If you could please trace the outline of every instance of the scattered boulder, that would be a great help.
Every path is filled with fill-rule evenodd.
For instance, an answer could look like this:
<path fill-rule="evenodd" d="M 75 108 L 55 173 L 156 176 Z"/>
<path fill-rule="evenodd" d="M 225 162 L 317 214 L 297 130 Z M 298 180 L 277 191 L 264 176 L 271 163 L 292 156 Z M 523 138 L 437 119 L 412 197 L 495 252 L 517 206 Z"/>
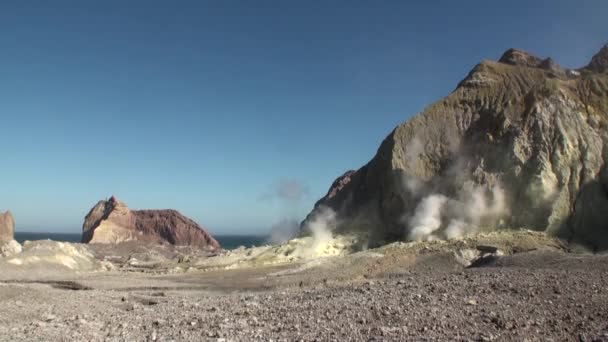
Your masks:
<path fill-rule="evenodd" d="M 134 240 L 151 242 L 168 243 L 174 245 L 186 245 L 215 250 L 220 248 L 219 243 L 205 230 L 194 221 L 184 216 L 175 210 L 131 210 L 122 202 L 113 196 L 108 200 L 99 201 L 90 211 L 85 218 L 83 226 L 82 243 L 117 243 Z"/>

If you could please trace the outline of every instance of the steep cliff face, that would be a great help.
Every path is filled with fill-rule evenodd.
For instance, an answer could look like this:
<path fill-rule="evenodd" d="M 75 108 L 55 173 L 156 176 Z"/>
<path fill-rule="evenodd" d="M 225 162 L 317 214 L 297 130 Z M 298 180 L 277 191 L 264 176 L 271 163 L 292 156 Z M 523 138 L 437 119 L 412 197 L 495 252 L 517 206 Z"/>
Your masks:
<path fill-rule="evenodd" d="M 216 249 L 220 247 L 218 242 L 206 231 L 195 222 L 174 210 L 131 210 L 123 203 L 112 196 L 109 200 L 99 201 L 90 211 L 85 218 L 83 226 L 82 243 L 116 243 L 133 240 L 165 242 L 175 245 L 188 245 Z"/>
<path fill-rule="evenodd" d="M 336 211 L 339 221 L 336 232 L 364 232 L 374 244 L 402 238 L 415 240 L 457 237 L 488 229 L 524 227 L 549 232 L 570 240 L 584 243 L 598 249 L 608 249 L 608 173 L 606 169 L 608 133 L 608 45 L 594 57 L 589 65 L 578 70 L 563 69 L 550 59 L 541 59 L 519 50 L 510 49 L 497 61 L 483 61 L 474 68 L 452 93 L 394 129 L 382 143 L 373 159 L 360 169 L 338 179 L 325 197 L 318 201 L 309 217 L 326 206 Z"/>

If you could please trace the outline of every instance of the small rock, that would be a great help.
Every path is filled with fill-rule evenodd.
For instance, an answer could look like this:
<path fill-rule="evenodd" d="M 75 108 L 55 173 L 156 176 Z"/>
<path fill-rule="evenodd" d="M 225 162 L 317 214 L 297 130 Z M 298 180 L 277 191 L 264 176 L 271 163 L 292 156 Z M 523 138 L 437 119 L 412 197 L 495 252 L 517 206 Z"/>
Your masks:
<path fill-rule="evenodd" d="M 51 314 L 48 314 L 43 317 L 43 321 L 50 322 L 56 319 L 57 318 L 56 316 Z"/>

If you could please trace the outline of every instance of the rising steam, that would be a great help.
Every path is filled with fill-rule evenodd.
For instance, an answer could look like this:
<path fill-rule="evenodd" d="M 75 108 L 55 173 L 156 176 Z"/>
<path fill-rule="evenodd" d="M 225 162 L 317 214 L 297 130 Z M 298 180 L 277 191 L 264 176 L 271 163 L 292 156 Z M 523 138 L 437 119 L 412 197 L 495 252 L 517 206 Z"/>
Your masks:
<path fill-rule="evenodd" d="M 312 233 L 312 241 L 309 246 L 311 254 L 319 254 L 332 239 L 333 238 L 332 231 L 337 224 L 337 217 L 335 212 L 330 207 L 320 207 L 315 213 L 313 217 L 307 221 L 303 228 L 304 231 Z"/>
<path fill-rule="evenodd" d="M 279 245 L 277 251 L 281 256 L 287 256 L 294 259 L 308 259 L 325 256 L 340 255 L 346 248 L 344 240 L 336 237 L 335 239 L 332 233 L 337 224 L 337 218 L 336 214 L 331 208 L 325 207 L 320 207 L 315 209 L 314 213 L 307 219 L 305 224 L 300 228 L 304 236 L 297 238 L 282 236 L 283 240 L 276 240 Z M 299 226 L 296 226 L 298 234 L 300 231 Z M 277 231 L 281 232 L 285 230 L 284 228 Z M 284 223 L 289 225 L 289 222 Z"/>
<path fill-rule="evenodd" d="M 441 214 L 442 209 L 448 199 L 448 198 L 442 195 L 433 194 L 423 199 L 416 209 L 414 216 L 409 221 L 410 232 L 409 239 L 418 241 L 431 237 L 434 232 L 440 228 L 442 223 Z"/>
<path fill-rule="evenodd" d="M 403 181 L 404 187 L 412 198 L 419 201 L 413 214 L 406 214 L 404 221 L 408 229 L 407 234 L 408 238 L 415 241 L 428 240 L 439 238 L 458 238 L 478 232 L 482 227 L 497 226 L 508 211 L 504 191 L 498 184 L 490 185 L 473 185 L 467 176 L 466 169 L 467 161 L 457 155 L 452 165 L 437 184 L 464 184 L 459 192 L 453 195 L 448 195 L 413 175 L 404 176 Z M 405 149 L 405 156 L 409 165 L 414 169 L 420 161 L 421 156 L 425 154 L 425 146 L 417 135 L 407 145 Z"/>
<path fill-rule="evenodd" d="M 476 233 L 482 226 L 494 226 L 499 225 L 501 217 L 507 213 L 504 192 L 500 186 L 496 185 L 492 187 L 476 186 L 470 190 L 463 190 L 455 199 L 439 194 L 433 194 L 424 198 L 416 208 L 414 215 L 407 220 L 409 231 L 408 238 L 415 241 L 430 240 L 437 238 L 458 238 Z"/>

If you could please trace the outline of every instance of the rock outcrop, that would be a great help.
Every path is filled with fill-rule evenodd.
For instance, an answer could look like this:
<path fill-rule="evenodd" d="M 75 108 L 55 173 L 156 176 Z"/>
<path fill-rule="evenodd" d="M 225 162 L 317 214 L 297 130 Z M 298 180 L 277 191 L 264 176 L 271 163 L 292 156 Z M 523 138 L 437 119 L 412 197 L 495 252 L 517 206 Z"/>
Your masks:
<path fill-rule="evenodd" d="M 83 226 L 82 243 L 117 243 L 126 241 L 137 240 L 153 242 L 162 242 L 174 245 L 186 245 L 218 250 L 220 244 L 206 231 L 195 222 L 174 210 L 131 210 L 123 203 L 113 196 L 108 200 L 99 201 L 90 211 L 85 218 Z"/>
<path fill-rule="evenodd" d="M 592 72 L 601 73 L 608 71 L 608 44 L 606 44 L 592 59 L 586 68 Z"/>
<path fill-rule="evenodd" d="M 397 127 L 385 138 L 372 160 L 360 169 L 336 180 L 327 195 L 318 201 L 303 225 L 320 210 L 333 209 L 339 218 L 336 233 L 362 232 L 369 236 L 372 244 L 402 239 L 416 240 L 457 237 L 487 230 L 524 227 L 548 233 L 601 250 L 608 249 L 608 129 L 608 46 L 604 46 L 586 67 L 576 70 L 565 70 L 550 59 L 542 59 L 520 50 L 510 49 L 497 61 L 483 61 L 476 66 L 452 93 Z"/>
<path fill-rule="evenodd" d="M 20 253 L 22 249 L 21 245 L 16 241 L 14 239 L 15 222 L 13 217 L 10 211 L 4 213 L 0 213 L 0 257 L 7 257 L 16 254 Z"/>
<path fill-rule="evenodd" d="M 60 270 L 87 271 L 107 270 L 107 262 L 101 262 L 95 258 L 94 254 L 89 250 L 88 246 L 81 244 L 54 241 L 50 240 L 39 240 L 37 241 L 25 241 L 23 247 L 19 246 L 20 253 L 11 255 L 0 262 L 0 269 L 16 268 L 29 273 L 28 277 L 34 275 L 38 277 L 55 274 Z"/>
<path fill-rule="evenodd" d="M 14 236 L 15 221 L 10 211 L 4 213 L 0 213 L 0 244 L 2 244 L 13 240 Z"/>

